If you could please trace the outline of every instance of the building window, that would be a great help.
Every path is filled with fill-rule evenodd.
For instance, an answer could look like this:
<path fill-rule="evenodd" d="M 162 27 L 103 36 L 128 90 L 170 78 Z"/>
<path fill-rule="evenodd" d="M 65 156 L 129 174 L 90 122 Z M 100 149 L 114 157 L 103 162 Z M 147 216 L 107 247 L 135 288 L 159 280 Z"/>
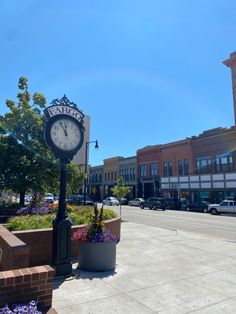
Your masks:
<path fill-rule="evenodd" d="M 216 158 L 216 170 L 217 172 L 232 171 L 233 165 L 232 153 L 225 153 L 227 154 L 217 155 Z"/>
<path fill-rule="evenodd" d="M 141 177 L 146 176 L 146 164 L 142 164 L 141 166 L 140 164 L 140 175 Z"/>
<path fill-rule="evenodd" d="M 133 181 L 135 181 L 136 177 L 136 172 L 135 174 L 136 169 L 134 167 L 133 169 Z"/>
<path fill-rule="evenodd" d="M 178 175 L 181 176 L 183 175 L 183 160 L 178 160 Z"/>
<path fill-rule="evenodd" d="M 128 169 L 126 167 L 125 172 L 125 181 L 129 180 L 128 179 Z"/>
<path fill-rule="evenodd" d="M 99 183 L 103 182 L 102 181 L 102 174 L 100 172 L 99 177 Z"/>
<path fill-rule="evenodd" d="M 198 157 L 197 160 L 197 173 L 207 173 L 211 172 L 211 158 L 209 157 Z"/>
<path fill-rule="evenodd" d="M 113 172 L 111 172 L 111 181 L 113 181 Z"/>
<path fill-rule="evenodd" d="M 188 161 L 186 158 L 184 161 L 184 175 L 189 175 L 189 166 Z"/>
<path fill-rule="evenodd" d="M 167 176 L 167 163 L 165 160 L 163 163 L 163 175 L 166 176 Z"/>
<path fill-rule="evenodd" d="M 97 183 L 98 179 L 97 181 L 98 177 L 97 172 L 95 175 L 95 183 Z"/>
<path fill-rule="evenodd" d="M 107 173 L 105 173 L 105 181 L 107 181 Z"/>
<path fill-rule="evenodd" d="M 173 176 L 173 165 L 172 161 L 168 161 L 168 170 L 169 176 Z"/>
<path fill-rule="evenodd" d="M 150 166 L 150 175 L 153 176 L 157 176 L 158 174 L 158 164 L 156 163 L 151 163 Z"/>
<path fill-rule="evenodd" d="M 116 182 L 117 178 L 117 172 L 115 170 L 114 175 L 114 179 Z"/>
<path fill-rule="evenodd" d="M 110 181 L 110 173 L 108 171 L 108 176 L 107 180 Z"/>

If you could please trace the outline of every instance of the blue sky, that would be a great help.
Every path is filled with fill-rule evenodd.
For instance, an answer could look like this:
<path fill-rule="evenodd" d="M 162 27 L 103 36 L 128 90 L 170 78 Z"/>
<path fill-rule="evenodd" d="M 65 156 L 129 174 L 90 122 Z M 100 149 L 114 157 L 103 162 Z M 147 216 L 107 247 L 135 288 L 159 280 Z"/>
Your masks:
<path fill-rule="evenodd" d="M 236 49 L 235 39 L 236 31 L 235 13 L 236 9 L 235 0 L 99 0 L 56 0 L 0 0 L 0 71 L 1 75 L 0 100 L 0 114 L 6 113 L 5 98 L 16 100 L 18 77 L 28 76 L 31 93 L 42 92 L 46 97 L 49 104 L 53 98 L 60 98 L 65 94 L 82 109 L 84 113 L 91 116 L 90 140 L 98 139 L 100 147 L 97 151 L 90 145 L 90 164 L 95 165 L 103 164 L 103 159 L 119 155 L 126 157 L 136 155 L 136 150 L 145 146 L 166 143 L 196 135 L 205 130 L 217 127 L 228 127 L 234 125 L 232 91 L 230 70 L 221 63 Z"/>

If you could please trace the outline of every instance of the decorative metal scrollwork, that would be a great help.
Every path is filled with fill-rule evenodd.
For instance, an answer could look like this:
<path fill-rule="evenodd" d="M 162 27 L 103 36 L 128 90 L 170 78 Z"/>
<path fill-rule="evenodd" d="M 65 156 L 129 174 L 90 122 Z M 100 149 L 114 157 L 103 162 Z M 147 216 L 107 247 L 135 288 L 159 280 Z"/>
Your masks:
<path fill-rule="evenodd" d="M 73 102 L 72 102 L 67 98 L 65 94 L 64 95 L 61 99 L 55 98 L 57 99 L 52 100 L 51 104 L 54 106 L 62 106 L 62 105 L 71 107 L 77 109 L 78 109 L 77 105 Z"/>

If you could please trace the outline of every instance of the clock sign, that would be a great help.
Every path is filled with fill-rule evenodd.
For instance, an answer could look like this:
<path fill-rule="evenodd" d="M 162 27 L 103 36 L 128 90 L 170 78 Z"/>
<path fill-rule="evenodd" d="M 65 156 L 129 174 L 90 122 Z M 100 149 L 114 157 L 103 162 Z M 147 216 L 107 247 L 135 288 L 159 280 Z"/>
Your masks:
<path fill-rule="evenodd" d="M 45 136 L 45 140 L 47 144 L 52 150 L 54 154 L 57 158 L 63 159 L 67 159 L 71 160 L 81 147 L 83 143 L 84 139 L 84 131 L 83 120 L 84 116 L 82 112 L 78 109 L 76 105 L 68 100 L 65 94 L 60 100 L 56 99 L 52 101 L 52 105 L 44 110 L 45 115 L 46 119 Z"/>

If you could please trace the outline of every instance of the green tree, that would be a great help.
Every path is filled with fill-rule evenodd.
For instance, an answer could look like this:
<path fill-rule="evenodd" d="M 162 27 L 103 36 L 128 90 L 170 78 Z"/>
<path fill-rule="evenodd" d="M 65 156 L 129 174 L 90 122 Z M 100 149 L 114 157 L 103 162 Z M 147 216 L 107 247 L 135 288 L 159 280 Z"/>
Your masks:
<path fill-rule="evenodd" d="M 51 190 L 57 187 L 59 175 L 58 166 L 50 151 L 46 146 L 44 142 L 44 119 L 42 114 L 42 110 L 45 106 L 46 100 L 45 96 L 39 93 L 35 93 L 32 98 L 32 106 L 30 103 L 31 97 L 28 91 L 28 79 L 25 77 L 20 77 L 18 86 L 21 91 L 17 94 L 18 102 L 7 99 L 6 103 L 10 111 L 0 118 L 0 181 L 0 185 L 11 189 L 15 192 L 20 193 L 20 204 L 23 205 L 25 193 L 28 190 L 40 192 L 44 192 L 50 187 Z"/>
<path fill-rule="evenodd" d="M 78 168 L 76 164 L 70 163 L 67 167 L 67 194 L 79 194 L 79 192 L 84 182 L 85 176 L 84 172 L 81 172 Z"/>
<path fill-rule="evenodd" d="M 117 181 L 117 185 L 111 189 L 112 194 L 119 199 L 123 197 L 125 197 L 130 193 L 131 189 L 130 187 L 125 185 L 124 182 L 124 180 L 122 176 L 120 177 L 119 177 Z M 121 215 L 121 206 L 122 206 L 120 202 L 120 217 Z"/>
<path fill-rule="evenodd" d="M 44 139 L 44 117 L 41 109 L 45 108 L 46 100 L 45 95 L 38 93 L 34 93 L 32 100 L 28 89 L 28 79 L 25 77 L 20 77 L 18 86 L 20 91 L 17 95 L 18 101 L 17 103 L 11 100 L 5 100 L 10 111 L 3 116 L 0 116 L 0 188 L 8 188 L 15 192 L 20 193 L 20 205 L 24 204 L 25 191 L 37 192 L 37 194 L 48 192 L 57 193 L 59 189 L 59 164 L 53 155 L 51 151 L 46 145 Z M 84 177 L 75 165 L 69 165 L 67 184 L 69 192 L 73 190 L 77 192 L 82 186 Z"/>

